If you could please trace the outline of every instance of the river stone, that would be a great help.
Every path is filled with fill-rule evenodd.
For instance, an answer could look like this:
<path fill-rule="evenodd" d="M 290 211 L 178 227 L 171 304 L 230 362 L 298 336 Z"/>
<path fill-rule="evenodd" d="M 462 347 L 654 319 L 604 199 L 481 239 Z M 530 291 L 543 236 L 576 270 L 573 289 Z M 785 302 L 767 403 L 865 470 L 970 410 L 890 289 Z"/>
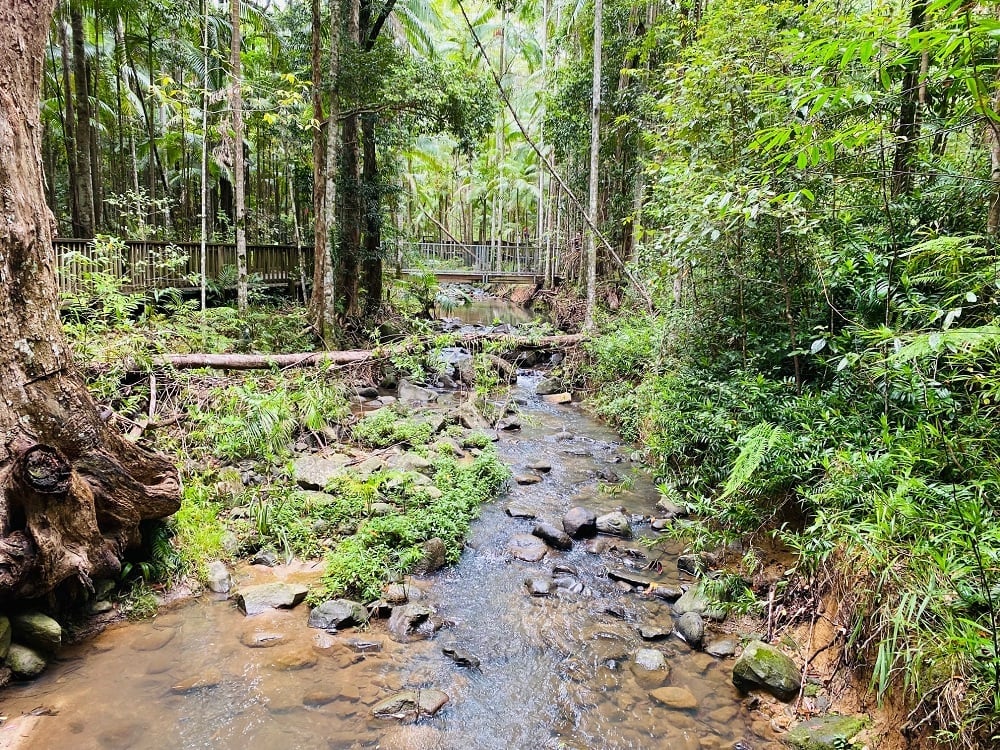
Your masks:
<path fill-rule="evenodd" d="M 683 572 L 695 577 L 701 576 L 708 569 L 710 556 L 702 553 L 696 554 L 682 554 L 677 559 L 677 567 L 679 572 Z"/>
<path fill-rule="evenodd" d="M 255 628 L 250 628 L 242 633 L 240 637 L 240 642 L 245 646 L 249 648 L 270 648 L 281 644 L 285 642 L 286 636 L 282 633 L 274 631 L 263 630 Z"/>
<path fill-rule="evenodd" d="M 699 613 L 691 611 L 685 613 L 678 618 L 675 624 L 676 629 L 681 638 L 693 648 L 698 649 L 701 647 L 703 641 L 705 629 L 704 621 L 702 617 Z"/>
<path fill-rule="evenodd" d="M 539 483 L 541 481 L 541 477 L 536 474 L 530 474 L 526 473 L 524 474 L 519 474 L 514 476 L 514 481 L 519 485 L 531 485 Z"/>
<path fill-rule="evenodd" d="M 542 398 L 544 402 L 555 404 L 564 404 L 572 402 L 572 395 L 567 392 L 562 392 L 557 394 L 545 395 Z"/>
<path fill-rule="evenodd" d="M 669 637 L 673 631 L 653 625 L 641 625 L 637 627 L 637 631 L 642 639 L 648 641 L 655 641 L 662 640 Z"/>
<path fill-rule="evenodd" d="M 665 497 L 661 497 L 656 504 L 656 508 L 663 513 L 665 518 L 669 518 L 682 517 L 687 515 L 687 510 L 682 506 L 672 501 Z"/>
<path fill-rule="evenodd" d="M 414 402 L 424 404 L 434 402 L 438 400 L 438 394 L 431 390 L 411 383 L 404 379 L 399 381 L 397 388 L 397 395 L 400 401 L 405 402 Z"/>
<path fill-rule="evenodd" d="M 332 690 L 334 691 L 320 689 L 307 692 L 303 697 L 302 701 L 303 705 L 310 707 L 319 707 L 336 701 L 339 697 L 339 690 Z"/>
<path fill-rule="evenodd" d="M 564 516 L 562 522 L 564 529 L 569 536 L 575 539 L 579 539 L 596 536 L 597 530 L 597 515 L 594 511 L 580 506 L 576 506 L 568 510 Z"/>
<path fill-rule="evenodd" d="M 512 503 L 506 507 L 505 511 L 507 515 L 513 518 L 522 518 L 531 520 L 536 518 L 535 512 L 527 507 Z"/>
<path fill-rule="evenodd" d="M 654 585 L 653 579 L 639 574 L 624 568 L 607 569 L 607 575 L 611 580 L 623 582 L 629 584 L 630 586 L 647 587 Z"/>
<path fill-rule="evenodd" d="M 690 588 L 679 598 L 674 602 L 673 607 L 675 614 L 682 615 L 688 612 L 695 612 L 710 620 L 724 621 L 726 614 L 723 609 L 713 606 L 700 584 Z"/>
<path fill-rule="evenodd" d="M 596 518 L 596 526 L 597 532 L 627 538 L 631 538 L 632 534 L 630 522 L 628 516 L 620 510 L 601 515 Z"/>
<path fill-rule="evenodd" d="M 549 596 L 552 592 L 554 585 L 553 579 L 547 576 L 541 575 L 534 575 L 525 579 L 524 583 L 530 595 L 534 597 L 542 597 Z"/>
<path fill-rule="evenodd" d="M 305 646 L 294 646 L 289 648 L 274 652 L 270 664 L 271 668 L 280 671 L 296 671 L 311 668 L 317 663 L 317 658 L 311 647 Z"/>
<path fill-rule="evenodd" d="M 533 535 L 529 534 L 517 534 L 512 538 L 508 544 L 508 550 L 513 557 L 529 562 L 536 562 L 540 560 L 547 554 L 548 548 L 544 541 Z"/>
<path fill-rule="evenodd" d="M 276 554 L 268 550 L 264 550 L 262 549 L 256 553 L 250 561 L 252 565 L 262 565 L 268 567 L 275 567 L 278 563 L 278 559 Z"/>
<path fill-rule="evenodd" d="M 422 637 L 416 631 L 421 624 L 425 622 L 434 614 L 434 610 L 427 606 L 415 603 L 409 603 L 404 605 L 394 607 L 390 616 L 387 627 L 392 638 L 399 642 L 406 642 Z"/>
<path fill-rule="evenodd" d="M 447 561 L 447 549 L 442 539 L 435 537 L 423 542 L 423 557 L 414 567 L 414 573 L 421 575 L 432 573 L 444 567 Z"/>
<path fill-rule="evenodd" d="M 9 647 L 6 657 L 5 662 L 16 677 L 23 679 L 33 679 L 40 675 L 46 667 L 46 660 L 41 654 L 31 648 L 14 642 Z"/>
<path fill-rule="evenodd" d="M 61 645 L 61 627 L 57 621 L 39 612 L 27 612 L 11 616 L 10 621 L 12 636 L 19 642 L 48 653 L 55 652 Z"/>
<path fill-rule="evenodd" d="M 773 646 L 757 641 L 751 641 L 745 648 L 742 654 L 733 666 L 732 680 L 735 686 L 745 692 L 758 688 L 765 689 L 781 700 L 789 701 L 797 695 L 801 686 L 800 671 L 792 659 Z"/>
<path fill-rule="evenodd" d="M 541 473 L 547 473 L 551 471 L 552 467 L 551 463 L 543 460 L 538 460 L 527 464 L 527 468 L 533 471 Z"/>
<path fill-rule="evenodd" d="M 239 591 L 236 597 L 238 607 L 247 616 L 256 615 L 271 609 L 284 608 L 293 608 L 304 600 L 309 591 L 305 585 L 276 582 L 245 587 Z"/>
<path fill-rule="evenodd" d="M 423 689 L 419 690 L 408 690 L 400 692 L 375 704 L 372 708 L 372 714 L 377 718 L 393 718 L 403 720 L 434 716 L 449 700 L 449 696 L 442 691 L 433 689 Z"/>
<path fill-rule="evenodd" d="M 89 603 L 87 607 L 87 613 L 91 615 L 99 615 L 104 614 L 113 610 L 114 606 L 111 602 L 105 599 L 106 600 L 95 600 Z"/>
<path fill-rule="evenodd" d="M 568 534 L 558 529 L 551 524 L 544 522 L 538 522 L 534 527 L 532 533 L 535 536 L 543 540 L 552 547 L 561 550 L 568 550 L 572 549 L 573 544 L 572 540 Z"/>
<path fill-rule="evenodd" d="M 835 750 L 851 746 L 851 739 L 867 725 L 867 718 L 859 716 L 831 715 L 815 717 L 799 724 L 788 732 L 785 739 L 791 745 L 802 750 Z"/>
<path fill-rule="evenodd" d="M 637 651 L 630 665 L 631 670 L 639 686 L 646 690 L 661 686 L 666 682 L 670 674 L 670 670 L 663 653 L 655 649 L 643 648 Z"/>
<path fill-rule="evenodd" d="M 217 593 L 225 594 L 229 592 L 232 586 L 232 577 L 228 569 L 224 563 L 218 560 L 214 560 L 207 565 L 207 586 L 210 591 Z"/>
<path fill-rule="evenodd" d="M 171 693 L 180 695 L 192 692 L 196 690 L 215 687 L 222 682 L 222 672 L 217 668 L 211 667 L 200 673 L 196 673 L 188 676 L 175 683 L 170 689 Z"/>
<path fill-rule="evenodd" d="M 520 420 L 515 417 L 505 417 L 497 422 L 496 427 L 499 430 L 507 432 L 516 432 L 521 430 L 522 426 Z"/>
<path fill-rule="evenodd" d="M 176 635 L 176 630 L 172 628 L 156 628 L 151 632 L 144 635 L 135 641 L 132 646 L 133 650 L 141 652 L 149 652 L 158 651 L 172 641 Z"/>
<path fill-rule="evenodd" d="M 537 383 L 535 390 L 536 394 L 543 396 L 557 394 L 564 390 L 562 382 L 558 378 L 550 377 L 548 378 L 544 378 Z"/>
<path fill-rule="evenodd" d="M 327 630 L 344 628 L 356 625 L 361 625 L 368 621 L 368 610 L 360 603 L 344 599 L 337 599 L 323 602 L 309 612 L 308 627 Z"/>
<path fill-rule="evenodd" d="M 723 658 L 735 656 L 737 646 L 737 642 L 735 638 L 723 638 L 711 642 L 705 648 L 706 653 L 717 658 Z"/>
<path fill-rule="evenodd" d="M 669 708 L 684 710 L 698 709 L 698 699 L 687 689 L 680 687 L 669 686 L 671 687 L 663 687 L 650 691 L 649 695 L 657 702 Z"/>
<path fill-rule="evenodd" d="M 0 661 L 6 657 L 12 641 L 12 630 L 10 621 L 8 617 L 0 615 Z"/>
<path fill-rule="evenodd" d="M 378 746 L 379 750 L 440 750 L 446 746 L 441 730 L 425 725 L 413 724 L 397 726 L 384 734 L 379 738 Z"/>
<path fill-rule="evenodd" d="M 417 588 L 409 584 L 403 583 L 390 583 L 386 587 L 383 597 L 386 603 L 394 606 L 404 604 L 411 600 L 416 600 L 420 598 L 422 592 Z"/>
<path fill-rule="evenodd" d="M 433 468 L 432 462 L 428 459 L 415 453 L 409 452 L 392 455 L 387 459 L 386 464 L 387 468 L 404 472 L 412 471 L 421 473 L 429 471 Z"/>
<path fill-rule="evenodd" d="M 339 475 L 347 464 L 352 460 L 350 456 L 339 454 L 327 455 L 329 456 L 311 455 L 298 456 L 293 463 L 293 474 L 294 480 L 302 489 L 318 491 L 322 490 L 335 478 Z"/>
<path fill-rule="evenodd" d="M 667 601 L 674 601 L 680 598 L 684 592 L 679 588 L 660 584 L 653 582 L 649 589 L 649 593 L 655 597 Z"/>

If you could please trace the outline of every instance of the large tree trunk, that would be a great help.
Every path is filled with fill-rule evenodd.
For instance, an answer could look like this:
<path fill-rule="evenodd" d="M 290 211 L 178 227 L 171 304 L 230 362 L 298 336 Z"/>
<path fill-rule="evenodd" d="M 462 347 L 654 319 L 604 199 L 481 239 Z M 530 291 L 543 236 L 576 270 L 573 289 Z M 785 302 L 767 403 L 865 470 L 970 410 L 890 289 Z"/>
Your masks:
<path fill-rule="evenodd" d="M 365 314 L 371 316 L 378 312 L 381 305 L 383 267 L 381 241 L 381 231 L 382 213 L 381 196 L 382 192 L 378 183 L 379 179 L 375 133 L 375 116 L 370 114 L 362 117 L 363 154 L 363 181 L 366 199 L 364 252 L 362 262 L 362 280 L 365 299 Z"/>
<path fill-rule="evenodd" d="M 238 310 L 245 313 L 248 306 L 248 280 L 246 227 L 244 134 L 242 104 L 242 89 L 240 7 L 240 0 L 231 0 L 231 64 L 232 68 L 231 95 L 230 99 L 233 124 L 233 144 L 232 153 L 235 200 L 235 225 Z"/>
<path fill-rule="evenodd" d="M 95 233 L 95 214 L 92 163 L 91 111 L 85 49 L 83 14 L 80 0 L 73 0 L 70 4 L 74 81 L 76 100 L 75 108 L 77 117 L 75 145 L 76 156 L 79 204 L 79 238 L 93 238 Z"/>
<path fill-rule="evenodd" d="M 0 224 L 0 320 L 0 537 L 0 600 L 37 597 L 52 593 L 75 594 L 92 588 L 92 578 L 115 575 L 125 550 L 140 543 L 139 521 L 168 515 L 179 508 L 179 483 L 176 469 L 164 455 L 150 453 L 112 433 L 102 421 L 81 378 L 76 375 L 61 330 L 58 316 L 55 260 L 51 242 L 52 218 L 45 205 L 40 157 L 39 94 L 42 58 L 54 0 L 0 0 L 0 202 L 5 219 Z"/>

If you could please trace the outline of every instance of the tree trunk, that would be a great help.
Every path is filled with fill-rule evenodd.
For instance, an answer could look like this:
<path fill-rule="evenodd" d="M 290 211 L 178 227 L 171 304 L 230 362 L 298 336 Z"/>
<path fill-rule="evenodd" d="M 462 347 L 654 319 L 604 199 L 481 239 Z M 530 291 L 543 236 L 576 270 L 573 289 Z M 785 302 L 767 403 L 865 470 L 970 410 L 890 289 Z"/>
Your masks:
<path fill-rule="evenodd" d="M 245 312 L 248 306 L 248 270 L 247 265 L 244 136 L 242 104 L 242 90 L 240 14 L 240 0 L 231 0 L 231 73 L 232 77 L 230 102 L 233 121 L 233 144 L 232 153 L 235 201 L 235 225 L 238 311 Z"/>
<path fill-rule="evenodd" d="M 375 116 L 370 114 L 362 117 L 363 155 L 363 183 L 365 187 L 366 204 L 364 209 L 365 219 L 364 251 L 362 262 L 362 279 L 365 298 L 364 314 L 372 317 L 381 307 L 383 266 L 381 242 L 381 232 L 382 210 L 375 135 Z"/>
<path fill-rule="evenodd" d="M 598 176 L 600 141 L 601 84 L 602 66 L 601 60 L 603 29 L 603 0 L 595 0 L 594 9 L 593 69 L 592 92 L 591 127 L 589 190 L 589 214 L 591 227 L 587 234 L 586 257 L 586 304 L 584 330 L 593 329 L 596 303 L 597 244 L 596 229 L 598 222 Z"/>
<path fill-rule="evenodd" d="M 79 168 L 77 162 L 76 137 L 76 117 L 71 86 L 71 71 L 69 51 L 69 45 L 66 35 L 65 22 L 60 18 L 57 23 L 63 77 L 62 81 L 65 102 L 64 131 L 67 161 L 69 197 L 72 231 L 74 237 L 80 237 L 82 232 L 80 219 L 79 198 Z"/>
<path fill-rule="evenodd" d="M 920 89 L 920 56 L 915 56 L 907 63 L 901 86 L 901 101 L 895 134 L 897 140 L 893 160 L 891 187 L 891 194 L 894 198 L 910 193 L 913 185 L 913 160 L 915 156 L 920 127 L 919 107 Z M 924 28 L 927 0 L 913 0 L 911 7 L 910 26 L 910 33 L 918 32 Z"/>
<path fill-rule="evenodd" d="M 0 193 L 5 221 L 0 224 L 0 273 L 6 281 L 0 291 L 0 435 L 0 601 L 37 597 L 53 593 L 72 596 L 92 589 L 92 578 L 115 576 L 123 553 L 140 542 L 139 521 L 169 515 L 179 508 L 179 483 L 176 469 L 164 455 L 150 453 L 112 433 L 102 421 L 83 381 L 76 374 L 59 325 L 55 260 L 51 239 L 52 217 L 45 206 L 40 161 L 39 100 L 42 58 L 54 0 L 0 0 Z"/>
<path fill-rule="evenodd" d="M 82 9 L 80 0 L 72 0 L 70 4 L 70 14 L 72 37 L 72 50 L 76 116 L 75 160 L 79 171 L 77 175 L 79 204 L 79 237 L 87 239 L 95 237 L 95 219 L 92 162 L 91 112 L 85 51 L 85 44 Z"/>

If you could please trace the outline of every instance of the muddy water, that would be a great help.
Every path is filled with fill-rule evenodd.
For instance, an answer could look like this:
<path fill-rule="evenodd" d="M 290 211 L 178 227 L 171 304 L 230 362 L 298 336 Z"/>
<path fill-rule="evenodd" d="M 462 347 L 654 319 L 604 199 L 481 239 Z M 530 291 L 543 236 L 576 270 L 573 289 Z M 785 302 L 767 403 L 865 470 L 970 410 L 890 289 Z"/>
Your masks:
<path fill-rule="evenodd" d="M 769 737 L 756 736 L 730 678 L 731 663 L 689 650 L 677 637 L 651 643 L 640 641 L 636 628 L 640 623 L 671 627 L 669 605 L 622 589 L 603 574 L 606 567 L 620 566 L 613 549 L 595 555 L 578 542 L 570 552 L 551 551 L 538 564 L 515 560 L 505 551 L 512 534 L 531 530 L 532 521 L 509 518 L 503 510 L 513 502 L 557 523 L 566 509 L 579 502 L 603 511 L 621 505 L 636 514 L 651 513 L 656 495 L 647 478 L 636 474 L 629 490 L 614 495 L 598 491 L 597 472 L 633 476 L 626 454 L 609 433 L 572 406 L 546 405 L 531 394 L 532 381 L 523 379 L 518 394 L 527 400 L 522 433 L 502 440 L 499 450 L 516 471 L 542 458 L 554 467 L 538 485 L 512 487 L 509 496 L 483 509 L 459 565 L 418 582 L 428 602 L 451 624 L 431 640 L 399 645 L 388 638 L 381 622 L 363 631 L 331 635 L 305 628 L 306 607 L 246 619 L 227 601 L 203 599 L 145 622 L 120 626 L 66 652 L 41 680 L 5 692 L 1 709 L 10 718 L 42 708 L 32 727 L 24 724 L 25 748 L 294 750 L 374 747 L 419 749 L 574 748 L 664 748 L 684 750 L 722 750 L 742 742 L 756 750 L 779 746 Z M 404 687 L 442 689 L 451 700 L 438 715 L 410 726 L 371 718 L 371 704 Z M 670 709 L 653 701 L 631 670 L 632 656 L 645 646 L 665 653 L 671 671 L 663 684 L 687 688 L 699 702 L 695 710 Z M 574 565 L 587 591 L 536 599 L 526 595 L 525 576 L 550 573 L 554 564 Z M 319 571 L 306 567 L 248 570 L 251 581 L 308 580 Z M 481 672 L 460 668 L 440 652 L 446 645 L 458 646 L 481 659 Z M 681 581 L 671 554 L 664 557 L 664 582 Z"/>

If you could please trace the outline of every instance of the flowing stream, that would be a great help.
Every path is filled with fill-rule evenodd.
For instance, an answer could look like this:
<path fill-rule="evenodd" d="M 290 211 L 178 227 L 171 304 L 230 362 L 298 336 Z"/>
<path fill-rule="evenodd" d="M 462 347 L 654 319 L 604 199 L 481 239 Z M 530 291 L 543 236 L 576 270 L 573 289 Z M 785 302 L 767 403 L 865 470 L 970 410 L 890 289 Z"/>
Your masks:
<path fill-rule="evenodd" d="M 632 543 L 601 536 L 597 543 L 577 542 L 570 552 L 551 551 L 536 564 L 513 559 L 507 548 L 513 534 L 531 532 L 534 521 L 508 516 L 505 509 L 516 504 L 557 525 L 568 508 L 580 504 L 602 512 L 622 506 L 634 515 L 652 515 L 657 494 L 648 478 L 634 468 L 612 433 L 572 405 L 550 405 L 534 395 L 535 378 L 523 375 L 514 394 L 522 403 L 522 431 L 502 438 L 498 449 L 515 473 L 542 459 L 553 467 L 536 485 L 512 485 L 510 494 L 483 508 L 459 564 L 417 582 L 427 602 L 450 624 L 432 639 L 400 644 L 390 639 L 381 620 L 362 630 L 331 634 L 306 628 L 306 606 L 245 618 L 229 600 L 204 596 L 143 622 L 122 624 L 65 651 L 39 680 L 10 688 L 2 697 L 6 718 L 36 713 L 22 720 L 20 748 L 286 750 L 369 748 L 481 750 L 503 748 L 665 748 L 680 750 L 766 749 L 780 747 L 763 721 L 753 721 L 730 679 L 732 659 L 718 659 L 690 648 L 675 635 L 652 642 L 639 637 L 639 625 L 671 629 L 669 603 L 631 591 L 605 576 L 607 567 L 622 566 Z M 403 688 L 444 690 L 451 699 L 437 715 L 408 724 L 372 718 L 371 705 Z M 696 698 L 697 707 L 671 708 L 650 698 L 651 685 L 632 669 L 637 650 L 655 648 L 664 654 L 669 668 L 655 684 L 683 687 Z M 240 582 L 311 581 L 320 573 L 318 566 L 297 564 L 275 568 L 251 567 L 239 573 Z M 559 589 L 549 597 L 530 597 L 524 582 L 530 576 L 551 576 L 555 565 L 575 572 L 582 591 Z M 659 581 L 672 586 L 691 583 L 674 564 L 682 544 L 667 545 Z M 443 646 L 455 646 L 479 657 L 480 670 L 459 667 L 442 653 Z M 599 490 L 600 478 L 620 481 L 618 493 Z"/>

